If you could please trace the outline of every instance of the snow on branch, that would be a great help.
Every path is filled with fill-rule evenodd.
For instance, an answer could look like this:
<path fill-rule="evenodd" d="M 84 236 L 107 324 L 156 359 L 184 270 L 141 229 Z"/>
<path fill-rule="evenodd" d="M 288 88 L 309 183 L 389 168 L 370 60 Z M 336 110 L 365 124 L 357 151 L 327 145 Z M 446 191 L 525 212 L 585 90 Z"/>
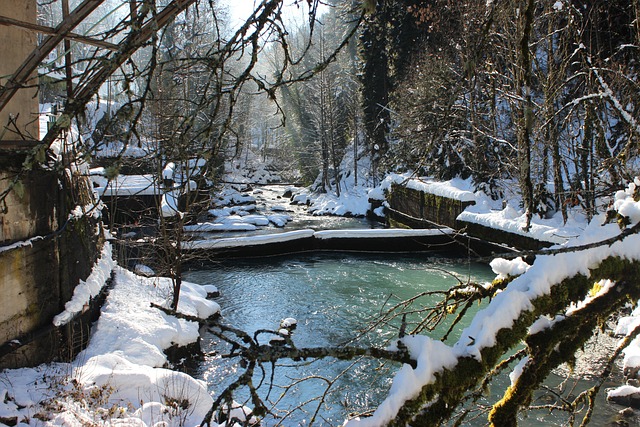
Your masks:
<path fill-rule="evenodd" d="M 421 336 L 406 337 L 402 341 L 407 347 L 412 358 L 419 362 L 416 370 L 405 365 L 396 376 L 390 394 L 371 417 L 351 420 L 346 425 L 350 427 L 392 425 L 438 425 L 449 417 L 466 392 L 479 384 L 487 373 L 493 369 L 501 356 L 525 339 L 532 324 L 542 315 L 553 315 L 564 310 L 573 303 L 581 302 L 598 280 L 608 279 L 621 283 L 633 280 L 640 275 L 640 238 L 637 225 L 621 232 L 617 224 L 604 224 L 593 220 L 585 234 L 570 245 L 589 249 L 539 256 L 528 270 L 510 283 L 505 290 L 494 297 L 487 307 L 479 311 L 454 345 L 449 347 L 439 342 L 435 353 L 433 339 Z M 616 206 L 639 203 L 633 200 L 634 188 L 630 192 L 617 196 Z M 610 244 L 597 244 L 608 240 Z M 615 291 L 612 296 L 620 296 Z"/>

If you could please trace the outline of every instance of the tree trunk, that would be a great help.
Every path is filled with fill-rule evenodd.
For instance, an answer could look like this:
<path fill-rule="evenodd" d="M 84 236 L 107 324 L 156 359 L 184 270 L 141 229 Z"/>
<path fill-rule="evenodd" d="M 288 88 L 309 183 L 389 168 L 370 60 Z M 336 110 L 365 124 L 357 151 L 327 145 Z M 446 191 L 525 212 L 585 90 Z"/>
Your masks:
<path fill-rule="evenodd" d="M 525 10 L 522 14 L 522 32 L 518 47 L 518 59 L 517 82 L 516 86 L 521 106 L 518 112 L 517 136 L 518 148 L 519 178 L 523 204 L 526 216 L 526 223 L 522 230 L 529 231 L 531 224 L 531 219 L 534 212 L 533 193 L 533 186 L 531 176 L 531 132 L 534 117 L 533 104 L 531 92 L 532 76 L 532 60 L 529 46 L 531 37 L 534 17 L 535 1 L 527 0 Z"/>

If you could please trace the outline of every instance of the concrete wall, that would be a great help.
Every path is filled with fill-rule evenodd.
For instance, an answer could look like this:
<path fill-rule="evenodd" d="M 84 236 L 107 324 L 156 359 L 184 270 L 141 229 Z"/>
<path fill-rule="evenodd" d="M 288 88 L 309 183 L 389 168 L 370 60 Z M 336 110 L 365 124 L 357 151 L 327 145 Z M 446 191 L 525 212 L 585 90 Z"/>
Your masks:
<path fill-rule="evenodd" d="M 49 234 L 58 228 L 57 211 L 56 206 L 59 196 L 58 176 L 54 171 L 39 170 L 21 174 L 19 180 L 19 185 L 14 187 L 6 196 L 0 205 L 0 245 L 5 245 L 17 241 L 25 240 L 34 236 Z M 10 185 L 21 170 L 22 163 L 26 157 L 26 153 L 0 150 L 0 192 L 4 191 Z"/>
<path fill-rule="evenodd" d="M 476 240 L 472 242 L 461 239 L 459 243 L 473 247 L 479 253 L 504 252 L 507 248 L 491 244 L 505 245 L 511 248 L 530 250 L 538 250 L 550 246 L 550 243 L 540 241 L 524 236 L 457 220 L 461 212 L 474 202 L 464 202 L 434 195 L 397 185 L 393 185 L 390 192 L 387 196 L 387 201 L 391 209 L 386 209 L 387 221 L 392 226 L 400 228 L 430 228 L 436 225 L 446 226 L 458 230 L 464 230 L 466 235 Z"/>
<path fill-rule="evenodd" d="M 37 75 L 34 75 L 34 79 L 30 82 L 32 87 L 25 89 L 20 89 L 7 106 L 0 113 L 0 140 L 6 140 L 38 139 L 38 109 L 37 84 Z M 7 81 L 7 76 L 13 74 L 36 45 L 36 33 L 11 26 L 0 26 L 0 84 L 5 85 Z M 36 0 L 2 0 L 2 14 L 7 17 L 36 24 Z M 10 116 L 17 117 L 17 130 L 12 126 L 8 126 Z"/>
<path fill-rule="evenodd" d="M 37 365 L 57 355 L 74 355 L 59 345 L 75 340 L 71 327 L 56 331 L 52 325 L 53 317 L 62 311 L 79 281 L 87 278 L 98 255 L 103 238 L 98 220 L 91 218 L 69 219 L 69 213 L 76 205 L 85 206 L 91 202 L 91 185 L 86 178 L 37 166 L 30 170 L 23 169 L 23 164 L 30 152 L 38 143 L 38 97 L 36 92 L 37 78 L 28 83 L 35 87 L 20 90 L 0 113 L 0 368 Z M 36 35 L 16 27 L 0 26 L 0 76 L 5 76 L 14 73 L 36 46 Z M 36 23 L 36 0 L 2 0 L 2 14 L 22 21 Z M 6 127 L 10 117 L 17 117 L 17 126 Z M 0 77 L 0 82 L 4 85 L 8 78 Z M 87 322 L 80 331 L 86 331 Z"/>
<path fill-rule="evenodd" d="M 89 275 L 97 257 L 102 240 L 101 229 L 95 218 L 68 219 L 70 210 L 77 205 L 85 205 L 88 189 L 85 177 L 58 177 L 53 171 L 35 170 L 24 175 L 22 179 L 31 185 L 25 185 L 22 196 L 12 195 L 17 203 L 8 203 L 2 216 L 4 237 L 14 237 L 0 244 L 0 368 L 34 365 L 48 360 L 59 353 L 59 345 L 66 340 L 64 331 L 52 330 L 52 318 L 62 311 L 66 302 L 71 299 L 75 286 Z M 33 343 L 9 354 L 6 343 L 17 339 L 23 344 L 27 342 Z M 16 220 L 7 224 L 6 217 L 10 217 Z M 19 162 L 19 156 L 14 155 L 9 157 Z M 3 161 L 6 166 L 6 156 Z"/>
<path fill-rule="evenodd" d="M 423 228 L 431 228 L 437 225 L 449 227 L 455 229 L 459 229 L 460 227 L 456 218 L 465 208 L 474 202 L 464 202 L 457 200 L 442 197 L 393 184 L 387 198 L 390 207 L 387 211 L 388 220 L 396 227 Z"/>
<path fill-rule="evenodd" d="M 88 277 L 100 251 L 104 239 L 100 220 L 90 217 L 70 218 L 69 213 L 75 206 L 85 206 L 91 203 L 91 183 L 83 176 L 37 168 L 31 171 L 21 171 L 22 190 L 11 190 L 5 204 L 0 203 L 0 355 L 0 369 L 36 365 L 53 359 L 72 360 L 81 344 L 87 344 L 92 317 L 83 317 L 79 321 L 60 330 L 53 328 L 52 318 L 62 311 L 66 302 L 70 300 L 79 281 Z M 27 153 L 14 151 L 3 153 L 0 149 L 0 178 L 0 194 L 20 169 Z M 90 305 L 98 311 L 96 304 Z M 13 346 L 15 340 L 20 344 Z"/>

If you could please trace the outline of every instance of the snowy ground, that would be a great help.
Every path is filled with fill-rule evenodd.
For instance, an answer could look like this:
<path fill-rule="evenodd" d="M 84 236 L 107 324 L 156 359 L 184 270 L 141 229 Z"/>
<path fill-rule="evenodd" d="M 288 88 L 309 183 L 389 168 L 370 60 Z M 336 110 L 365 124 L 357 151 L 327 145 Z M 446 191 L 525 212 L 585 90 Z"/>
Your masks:
<path fill-rule="evenodd" d="M 199 336 L 199 324 L 167 315 L 149 304 L 154 303 L 166 306 L 171 292 L 170 279 L 141 277 L 114 265 L 111 259 L 110 244 L 106 243 L 101 259 L 97 262 L 89 279 L 78 287 L 72 300 L 56 319 L 57 324 L 64 324 L 93 295 L 100 290 L 113 269 L 115 273 L 115 284 L 108 297 L 100 318 L 93 328 L 89 345 L 71 364 L 59 363 L 30 368 L 3 371 L 0 377 L 0 421 L 0 425 L 41 426 L 75 426 L 98 425 L 147 426 L 189 426 L 198 425 L 212 404 L 206 385 L 185 374 L 168 369 L 168 361 L 163 351 L 173 345 L 185 345 L 195 342 Z M 205 319 L 218 312 L 220 308 L 216 303 L 207 299 L 207 292 L 215 291 L 214 287 L 183 283 L 179 305 L 180 312 Z"/>

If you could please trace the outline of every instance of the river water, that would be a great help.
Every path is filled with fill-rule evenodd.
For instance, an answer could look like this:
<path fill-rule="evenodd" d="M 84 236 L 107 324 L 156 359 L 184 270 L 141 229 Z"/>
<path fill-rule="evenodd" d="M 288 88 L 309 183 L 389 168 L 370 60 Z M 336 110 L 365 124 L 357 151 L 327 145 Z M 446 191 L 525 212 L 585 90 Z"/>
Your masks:
<path fill-rule="evenodd" d="M 494 275 L 486 265 L 424 255 L 414 256 L 386 254 L 374 255 L 360 255 L 337 253 L 324 253 L 241 261 L 236 260 L 185 273 L 185 279 L 196 283 L 217 285 L 221 293 L 222 316 L 226 323 L 251 333 L 259 329 L 276 330 L 281 319 L 292 317 L 298 320 L 298 327 L 293 336 L 296 347 L 311 347 L 339 345 L 351 340 L 353 345 L 364 346 L 369 344 L 384 345 L 398 336 L 398 321 L 378 326 L 373 323 L 386 308 L 421 292 L 446 289 L 455 284 L 469 280 L 479 282 L 491 280 Z M 365 412 L 374 408 L 385 397 L 397 365 L 364 360 L 353 362 L 325 359 L 309 363 L 284 362 L 275 368 L 274 387 L 263 386 L 260 390 L 263 400 L 273 403 L 273 411 L 278 417 L 266 417 L 264 425 L 307 425 L 318 410 L 315 425 L 339 425 L 351 414 Z M 214 398 L 242 369 L 234 362 L 212 354 L 207 356 L 196 374 L 208 383 Z M 567 416 L 544 411 L 532 413 L 521 424 L 528 426 L 564 425 Z M 608 405 L 601 399 L 592 425 L 599 426 L 609 425 L 620 408 Z M 209 332 L 203 335 L 203 350 L 207 353 L 224 353 L 229 349 Z M 432 306 L 439 297 L 423 297 L 415 303 L 415 308 Z M 486 415 L 469 418 L 462 425 L 478 426 L 486 424 Z M 538 403 L 543 404 L 558 401 L 551 393 L 541 393 Z M 505 376 L 497 380 L 496 392 L 503 389 L 508 380 Z M 475 404 L 473 409 L 478 409 L 498 396 L 493 396 Z M 570 393 L 574 394 L 590 382 L 581 380 Z M 431 337 L 440 338 L 444 332 L 442 326 L 431 333 Z M 266 366 L 265 385 L 270 382 L 271 368 Z M 254 383 L 258 384 L 263 375 L 257 369 Z M 234 396 L 237 400 L 248 399 L 247 393 Z M 574 380 L 565 384 L 565 390 L 574 387 Z M 326 393 L 325 399 L 319 404 L 318 397 Z M 561 379 L 554 377 L 548 381 L 558 383 Z M 368 327 L 369 332 L 356 339 Z M 416 315 L 411 321 L 422 317 Z M 262 342 L 269 341 L 265 335 Z"/>

